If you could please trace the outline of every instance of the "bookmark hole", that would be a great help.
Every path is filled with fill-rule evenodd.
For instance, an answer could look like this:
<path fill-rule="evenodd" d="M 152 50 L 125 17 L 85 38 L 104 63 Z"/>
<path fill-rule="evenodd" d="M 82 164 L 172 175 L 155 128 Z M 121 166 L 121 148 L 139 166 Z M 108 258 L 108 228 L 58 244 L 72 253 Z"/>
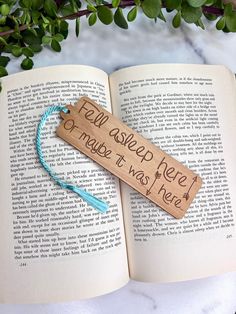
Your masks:
<path fill-rule="evenodd" d="M 69 114 L 70 112 L 71 111 L 67 108 L 65 106 L 62 110 L 64 113 Z"/>

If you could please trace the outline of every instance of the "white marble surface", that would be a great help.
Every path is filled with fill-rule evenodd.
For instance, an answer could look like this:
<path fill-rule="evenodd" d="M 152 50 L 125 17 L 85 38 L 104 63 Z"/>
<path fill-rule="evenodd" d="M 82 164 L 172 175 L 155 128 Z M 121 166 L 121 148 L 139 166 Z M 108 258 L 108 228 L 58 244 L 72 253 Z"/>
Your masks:
<path fill-rule="evenodd" d="M 206 31 L 185 25 L 180 29 L 176 30 L 160 21 L 156 24 L 140 16 L 138 20 L 131 25 L 128 31 L 119 29 L 115 26 L 105 26 L 100 24 L 92 28 L 87 28 L 86 23 L 82 23 L 80 39 L 76 39 L 73 33 L 63 44 L 63 50 L 59 55 L 47 49 L 39 55 L 34 58 L 36 67 L 60 64 L 85 64 L 99 67 L 109 73 L 121 67 L 147 63 L 193 63 L 224 64 L 236 73 L 236 34 L 226 34 L 216 31 L 213 25 L 208 26 Z M 149 284 L 131 281 L 127 286 L 110 294 L 92 299 L 68 303 L 43 305 L 0 305 L 0 314 L 115 314 L 119 313 L 126 314 L 144 314 L 148 313 L 169 314 L 236 314 L 236 272 L 214 277 L 186 282 L 163 284 Z M 9 67 L 9 73 L 15 73 L 19 71 L 19 61 L 14 61 Z"/>

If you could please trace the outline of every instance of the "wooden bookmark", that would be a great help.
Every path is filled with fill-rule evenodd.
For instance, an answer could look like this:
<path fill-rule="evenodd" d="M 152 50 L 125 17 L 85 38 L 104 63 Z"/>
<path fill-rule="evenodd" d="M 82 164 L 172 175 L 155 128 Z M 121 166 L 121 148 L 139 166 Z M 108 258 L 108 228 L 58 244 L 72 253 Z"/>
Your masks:
<path fill-rule="evenodd" d="M 92 100 L 87 97 L 82 97 L 74 106 L 68 105 L 68 113 L 61 112 L 61 116 L 63 120 L 57 130 L 57 135 L 108 170 L 116 176 L 172 215 L 177 218 L 182 218 L 189 207 L 201 185 L 202 181 L 200 177 L 182 164 L 145 139 Z"/>

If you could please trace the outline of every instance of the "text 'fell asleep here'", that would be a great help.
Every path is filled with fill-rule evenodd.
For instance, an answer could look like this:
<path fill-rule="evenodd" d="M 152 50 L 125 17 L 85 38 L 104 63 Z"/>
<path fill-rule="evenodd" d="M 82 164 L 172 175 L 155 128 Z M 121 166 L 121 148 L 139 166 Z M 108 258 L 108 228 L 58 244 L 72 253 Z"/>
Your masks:
<path fill-rule="evenodd" d="M 172 215 L 177 218 L 182 218 L 194 198 L 202 183 L 201 178 L 185 166 L 167 154 L 124 124 L 110 113 L 93 101 L 86 97 L 82 97 L 74 106 L 68 105 L 68 113 L 60 112 L 63 120 L 57 130 L 57 135 L 72 145 L 95 161 L 162 208 Z"/>

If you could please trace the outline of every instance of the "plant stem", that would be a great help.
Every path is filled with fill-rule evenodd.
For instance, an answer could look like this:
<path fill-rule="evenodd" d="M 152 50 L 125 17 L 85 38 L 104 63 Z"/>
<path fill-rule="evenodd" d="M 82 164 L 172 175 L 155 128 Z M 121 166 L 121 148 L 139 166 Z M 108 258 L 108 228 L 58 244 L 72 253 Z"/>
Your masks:
<path fill-rule="evenodd" d="M 203 13 L 208 14 L 213 14 L 217 16 L 223 15 L 224 11 L 225 10 L 216 7 L 210 6 L 202 6 L 202 9 Z M 82 16 L 87 15 L 91 13 L 91 11 L 84 9 L 72 14 L 65 16 L 60 17 L 61 20 L 72 20 Z M 135 6 L 135 2 L 132 0 L 122 0 L 120 3 L 119 7 L 124 8 L 131 6 Z M 0 32 L 0 36 L 3 37 L 11 34 L 15 32 L 15 29 L 11 29 L 6 31 Z M 20 31 L 26 30 L 29 26 L 27 25 L 22 25 L 18 27 Z M 105 6 L 111 8 L 112 8 L 112 4 L 107 4 L 103 6 Z M 164 2 L 162 5 L 163 9 L 164 8 L 166 7 Z"/>
<path fill-rule="evenodd" d="M 60 19 L 67 20 L 72 20 L 82 16 L 87 15 L 91 13 L 91 11 L 84 9 L 70 15 L 60 17 Z M 120 2 L 119 7 L 124 8 L 130 6 L 134 6 L 135 4 L 133 0 L 124 0 Z M 109 8 L 112 8 L 112 4 L 107 4 L 103 6 L 105 6 Z"/>
<path fill-rule="evenodd" d="M 213 14 L 218 16 L 223 15 L 224 11 L 225 10 L 216 7 L 210 6 L 203 6 L 202 9 L 203 13 L 209 14 Z M 64 16 L 60 18 L 62 19 L 67 19 L 71 20 L 88 14 L 92 12 L 91 11 L 84 9 L 86 10 L 81 10 L 77 12 L 70 15 Z M 135 6 L 135 2 L 132 0 L 123 0 L 122 2 L 121 0 L 119 7 L 123 8 L 131 6 Z M 112 8 L 112 4 L 108 4 L 104 6 L 106 6 L 110 8 Z M 164 3 L 163 2 L 162 6 L 164 9 L 166 7 Z"/>
<path fill-rule="evenodd" d="M 219 16 L 224 14 L 224 10 L 216 7 L 210 6 L 203 6 L 202 9 L 203 13 L 208 14 L 213 14 Z"/>
<path fill-rule="evenodd" d="M 9 35 L 15 32 L 15 29 L 11 29 L 6 31 L 0 32 L 0 35 L 1 37 Z M 22 25 L 20 26 L 19 27 L 19 31 L 21 31 L 25 30 L 30 26 L 28 25 Z"/>

